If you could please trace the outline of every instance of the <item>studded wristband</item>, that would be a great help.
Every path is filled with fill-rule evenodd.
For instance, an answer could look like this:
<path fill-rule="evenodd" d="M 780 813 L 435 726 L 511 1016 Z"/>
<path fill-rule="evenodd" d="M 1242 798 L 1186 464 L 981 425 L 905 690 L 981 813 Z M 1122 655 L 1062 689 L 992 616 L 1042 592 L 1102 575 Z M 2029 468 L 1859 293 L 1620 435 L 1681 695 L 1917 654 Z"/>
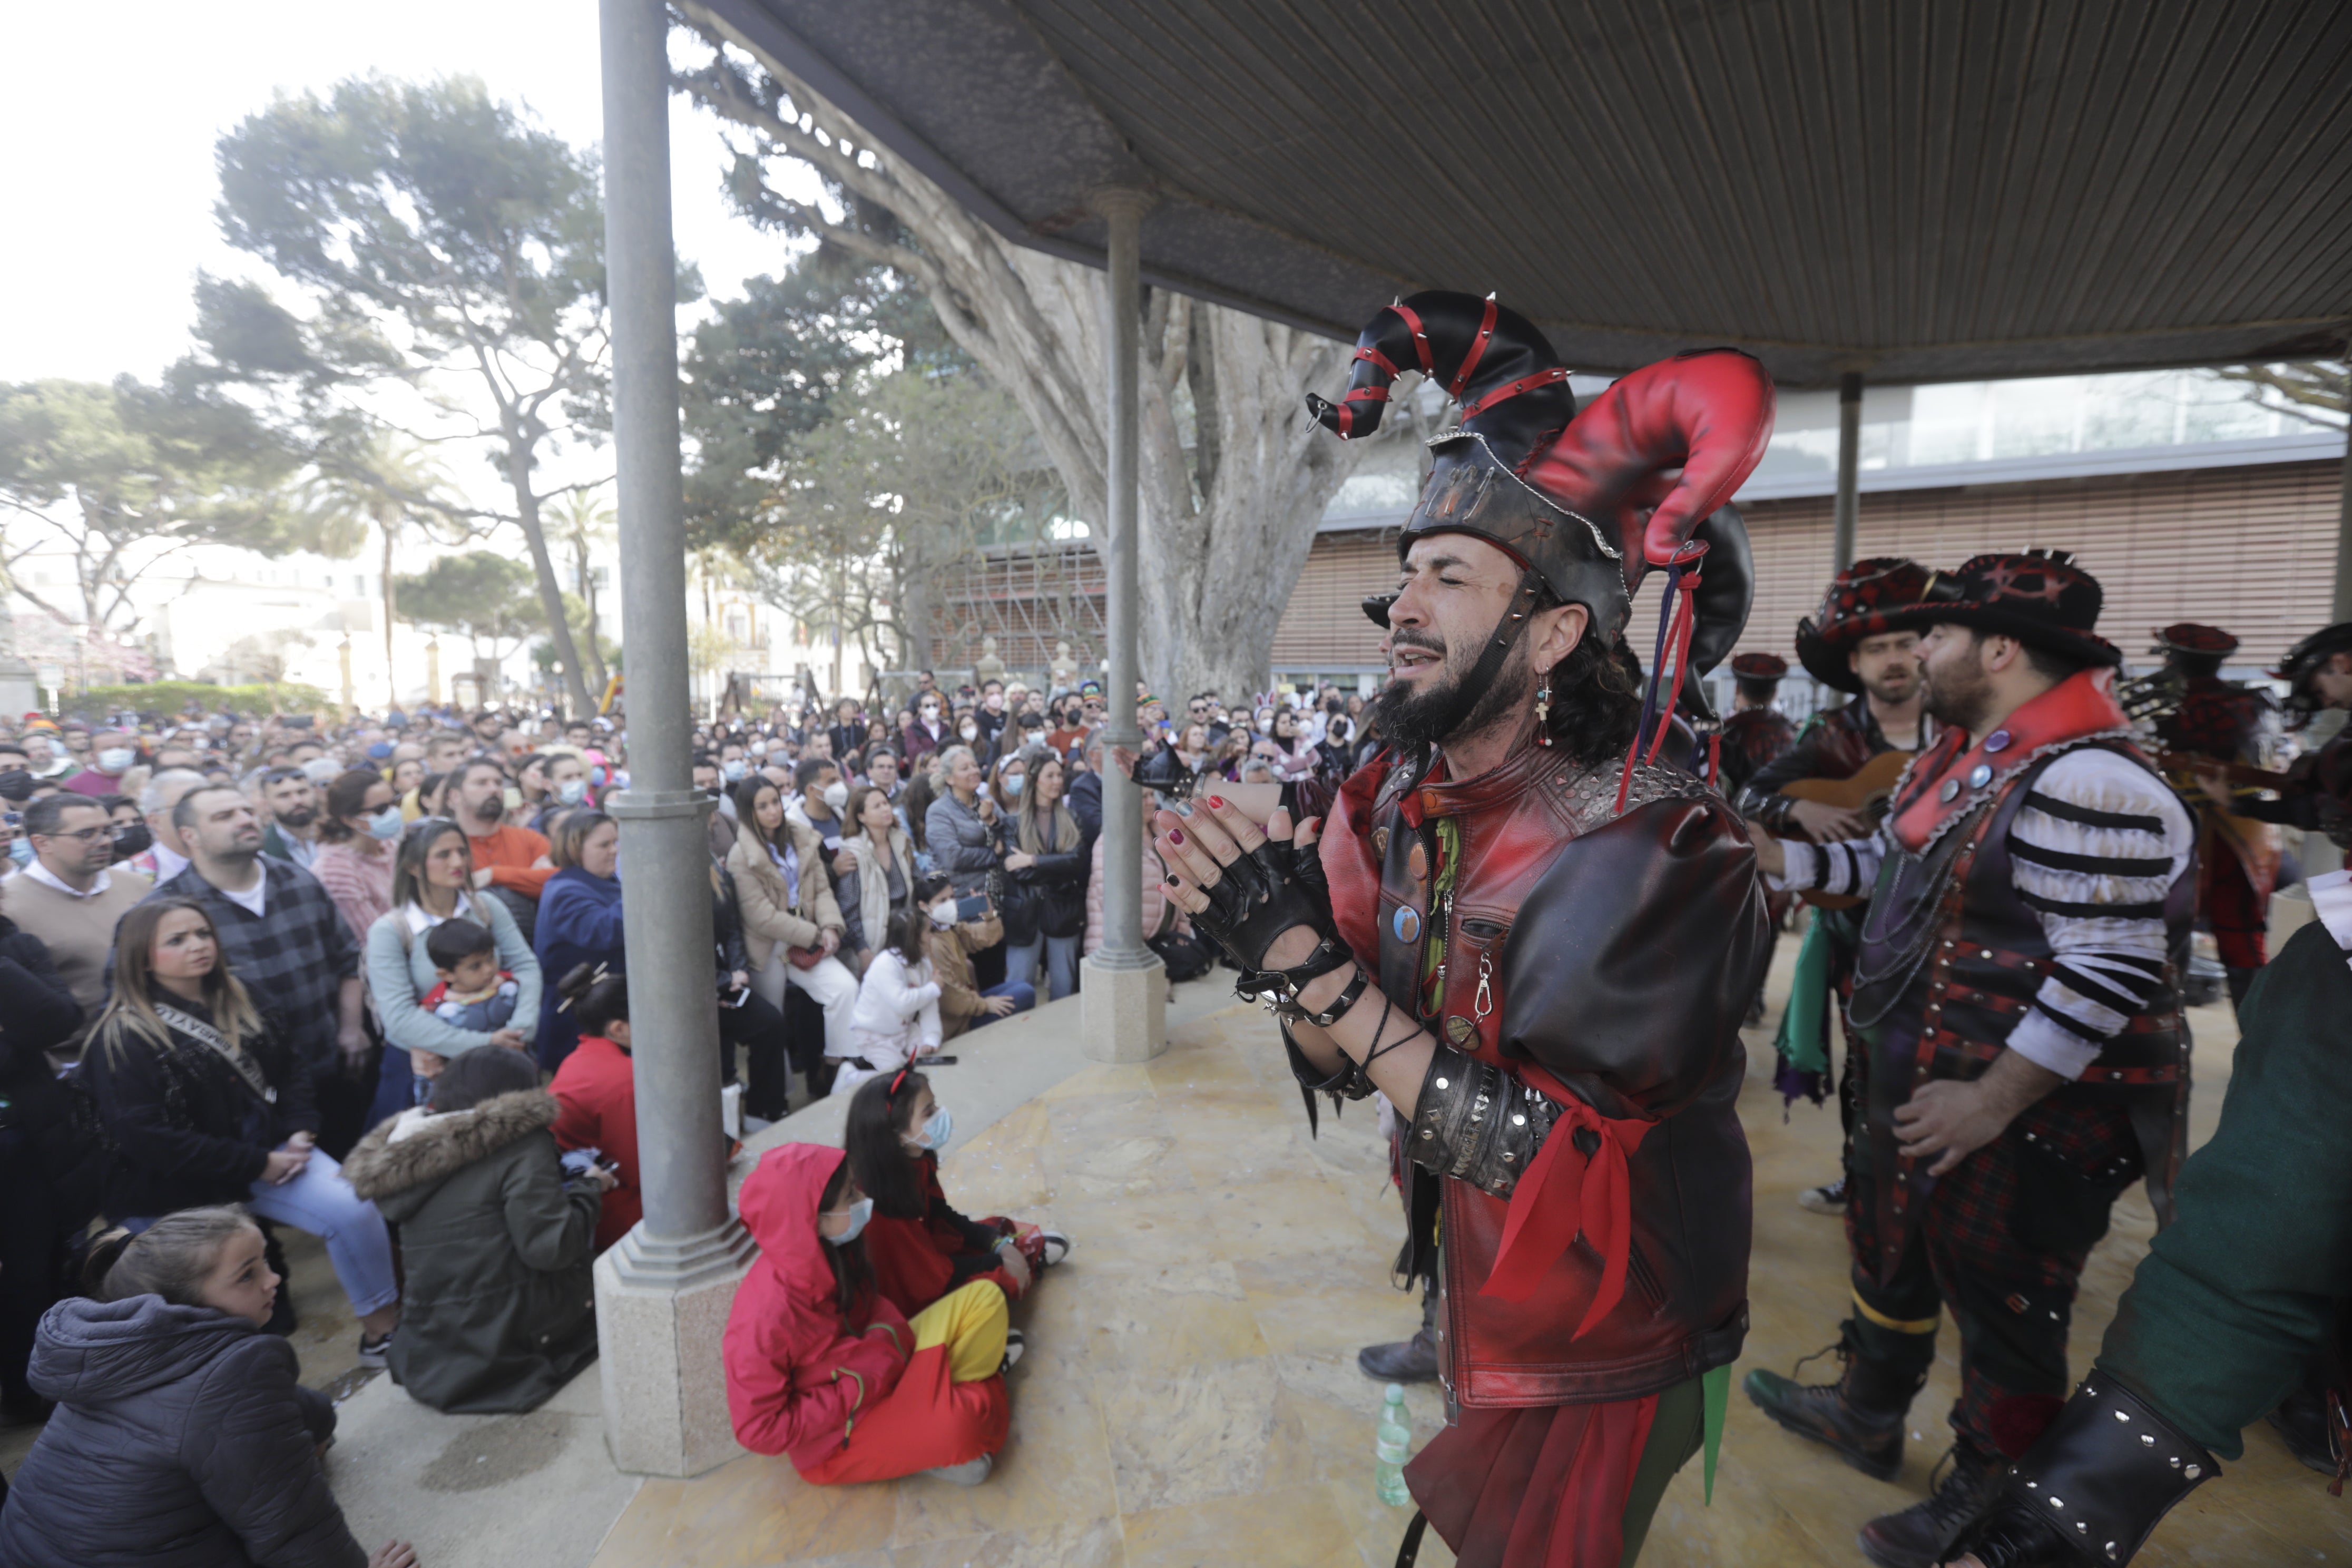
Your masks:
<path fill-rule="evenodd" d="M 1494 1196 L 1507 1197 L 1557 1120 L 1558 1108 L 1504 1071 L 1452 1048 L 1439 1046 L 1423 1080 L 1408 1143 L 1409 1158 L 1433 1173 L 1468 1182 Z"/>

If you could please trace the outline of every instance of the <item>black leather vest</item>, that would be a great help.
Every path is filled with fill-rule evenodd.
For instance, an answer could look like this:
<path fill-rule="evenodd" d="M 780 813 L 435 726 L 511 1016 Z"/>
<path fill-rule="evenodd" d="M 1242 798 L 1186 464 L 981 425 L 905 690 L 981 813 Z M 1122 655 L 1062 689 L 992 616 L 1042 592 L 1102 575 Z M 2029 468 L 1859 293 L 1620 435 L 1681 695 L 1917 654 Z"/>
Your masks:
<path fill-rule="evenodd" d="M 1937 1079 L 1973 1080 L 2002 1052 L 2005 1039 L 2030 1009 L 2054 958 L 2039 916 L 2017 893 L 2009 846 L 2009 829 L 2037 780 L 2070 746 L 2026 766 L 1916 856 L 1895 847 L 1883 861 L 1864 926 L 1847 1023 L 1869 1054 L 1864 1116 L 1882 1243 L 1880 1278 L 1889 1277 L 1932 1188 L 1926 1162 L 1904 1159 L 1895 1142 L 1894 1114 L 1920 1083 Z M 2187 966 L 2197 882 L 2193 862 L 2169 888 L 2164 907 L 2170 960 L 2156 994 L 2074 1083 L 2053 1091 L 2053 1106 L 2120 1104 L 2127 1109 L 2143 1158 L 2149 1196 L 2161 1226 L 2172 1218 L 2171 1184 L 2186 1150 L 2191 1046 L 2177 979 Z M 2092 744 L 2147 765 L 2132 748 L 2102 740 Z"/>

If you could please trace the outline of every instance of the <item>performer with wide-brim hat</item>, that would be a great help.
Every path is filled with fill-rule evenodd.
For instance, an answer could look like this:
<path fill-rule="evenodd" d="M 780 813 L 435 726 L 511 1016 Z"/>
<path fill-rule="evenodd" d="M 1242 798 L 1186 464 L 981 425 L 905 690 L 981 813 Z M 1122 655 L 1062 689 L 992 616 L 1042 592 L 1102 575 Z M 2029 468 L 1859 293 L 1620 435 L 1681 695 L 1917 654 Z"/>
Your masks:
<path fill-rule="evenodd" d="M 1832 578 L 1814 614 L 1798 621 L 1794 638 L 1801 664 L 1822 685 L 1859 700 L 1819 707 L 1793 743 L 1750 776 L 1733 799 L 1743 814 L 1775 834 L 1820 844 L 1868 836 L 1876 822 L 1864 807 L 1802 799 L 1787 791 L 1802 780 L 1851 780 L 1890 752 L 1908 756 L 1932 742 L 1937 729 L 1923 706 L 1916 619 L 1930 573 L 1916 562 L 1902 556 L 1859 560 Z M 1829 1023 L 1836 1002 L 1847 993 L 1865 906 L 1837 900 L 1811 911 L 1776 1039 L 1776 1084 L 1789 1101 L 1802 1097 L 1821 1104 L 1832 1079 Z M 1842 1170 L 1832 1180 L 1800 1192 L 1799 1203 L 1811 1212 L 1832 1215 L 1843 1213 L 1847 1185 Z M 1850 1079 L 1841 1085 L 1840 1113 L 1851 1131 Z"/>
<path fill-rule="evenodd" d="M 1869 1521 L 1859 1544 L 1880 1568 L 1930 1568 L 1991 1489 L 2004 1465 L 2005 1409 L 2062 1398 L 2068 1384 L 2066 1327 L 2082 1270 L 2116 1195 L 2143 1177 L 2161 1223 L 2185 1144 L 2189 1049 L 2179 997 L 2193 911 L 2195 825 L 2132 736 L 2113 687 L 2120 653 L 2096 632 L 2101 585 L 2063 552 L 1984 554 L 1930 580 L 1922 597 L 1925 700 L 1943 732 L 1906 771 L 1884 826 L 1869 838 L 1817 846 L 1758 837 L 1762 865 L 1790 888 L 1873 891 L 1846 1012 L 1858 1114 L 1849 1148 L 1847 1222 L 1853 1307 L 1840 1335 L 1843 1376 L 1811 1387 L 1759 1369 L 1745 1382 L 1750 1398 L 1779 1423 L 1882 1479 L 1899 1473 L 1906 1413 L 1932 1363 L 1938 1316 L 1948 1309 L 1959 1331 L 1961 1395 L 1951 1412 L 1952 1461 L 1928 1500 Z"/>
<path fill-rule="evenodd" d="M 1437 1341 L 1449 1421 L 1405 1471 L 1422 1514 L 1469 1568 L 1613 1568 L 1635 1556 L 1666 1479 L 1719 1427 L 1721 1399 L 1746 1329 L 1749 1165 L 1735 1108 L 1745 1069 L 1738 1024 L 1767 951 L 1761 895 L 1742 823 L 1698 777 L 1649 760 L 1676 704 L 1709 721 L 1696 679 L 1736 642 L 1749 599 L 1743 531 L 1723 503 L 1760 458 L 1771 426 L 1772 386 L 1756 361 L 1729 350 L 1690 353 L 1624 376 L 1580 413 L 1541 333 L 1492 300 L 1422 293 L 1381 312 L 1360 342 L 1357 384 L 1343 405 L 1313 404 L 1333 429 L 1360 435 L 1376 418 L 1396 374 L 1419 369 L 1462 403 L 1464 427 L 1435 442 L 1435 467 L 1400 542 L 1402 585 L 1368 606 L 1386 628 L 1392 679 L 1376 704 L 1389 750 L 1347 781 L 1320 835 L 1278 817 L 1261 826 L 1222 794 L 1154 817 L 1172 899 L 1283 1008 L 1291 1067 L 1310 1093 L 1387 1097 L 1396 1110 L 1410 1186 L 1441 1214 Z M 1648 690 L 1628 679 L 1619 637 L 1644 578 L 1667 611 L 1651 637 Z"/>
<path fill-rule="evenodd" d="M 2269 694 L 2221 678 L 2223 663 L 2240 647 L 2240 638 L 2221 627 L 2184 621 L 2156 630 L 2151 651 L 2160 656 L 2176 696 L 2152 725 L 2168 773 L 2200 821 L 2198 916 L 2214 936 L 2233 1005 L 2242 1003 L 2254 975 L 2267 960 L 2267 917 L 2281 860 L 2276 832 L 2271 826 L 2239 811 L 2234 801 L 2220 804 L 2207 797 L 2196 781 L 2201 764 L 2265 771 L 2274 760 L 2268 752 L 2275 730 Z"/>

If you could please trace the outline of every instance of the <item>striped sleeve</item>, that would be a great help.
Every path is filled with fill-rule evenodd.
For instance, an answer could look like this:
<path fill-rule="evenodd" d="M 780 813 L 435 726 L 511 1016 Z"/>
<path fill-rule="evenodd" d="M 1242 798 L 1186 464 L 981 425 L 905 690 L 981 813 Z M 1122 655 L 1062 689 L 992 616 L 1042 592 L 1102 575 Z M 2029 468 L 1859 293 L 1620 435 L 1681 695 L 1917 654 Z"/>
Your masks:
<path fill-rule="evenodd" d="M 1819 846 L 1797 840 L 1782 840 L 1786 868 L 1780 877 L 1766 879 L 1775 891 L 1814 891 L 1835 895 L 1866 896 L 1874 886 L 1885 847 L 1883 829 L 1867 838 L 1835 842 Z"/>
<path fill-rule="evenodd" d="M 2174 794 L 2153 775 L 2120 754 L 2085 747 L 2063 756 L 2042 773 L 2012 821 L 2009 840 L 2016 891 L 2040 916 L 2055 965 L 2006 1044 L 2030 1060 L 2069 1079 L 2077 1079 L 2153 996 L 2168 960 L 2165 901 L 2176 879 L 2188 871 L 2195 846 L 2195 824 Z"/>

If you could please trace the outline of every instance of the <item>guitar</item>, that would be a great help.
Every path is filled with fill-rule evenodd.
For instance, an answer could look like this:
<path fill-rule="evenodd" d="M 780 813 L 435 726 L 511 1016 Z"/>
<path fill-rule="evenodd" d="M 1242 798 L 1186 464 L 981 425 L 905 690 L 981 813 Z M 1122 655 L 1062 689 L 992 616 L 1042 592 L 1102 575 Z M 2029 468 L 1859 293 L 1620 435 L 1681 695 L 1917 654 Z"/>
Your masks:
<path fill-rule="evenodd" d="M 1777 793 L 1797 800 L 1810 801 L 1864 813 L 1874 823 L 1883 822 L 1890 807 L 1892 793 L 1901 774 L 1916 753 L 1899 750 L 1879 753 L 1855 773 L 1844 779 L 1807 778 L 1791 781 Z M 1865 901 L 1860 896 L 1826 894 L 1807 890 L 1799 895 L 1808 902 L 1821 909 L 1848 909 Z"/>
<path fill-rule="evenodd" d="M 2289 776 L 2286 773 L 2263 769 L 2242 763 L 2228 763 L 2197 754 L 2163 752 L 2157 756 L 2159 766 L 2179 786 L 2196 789 L 2195 773 L 2199 768 L 2219 766 L 2237 791 L 2264 789 L 2284 790 L 2289 787 Z"/>

